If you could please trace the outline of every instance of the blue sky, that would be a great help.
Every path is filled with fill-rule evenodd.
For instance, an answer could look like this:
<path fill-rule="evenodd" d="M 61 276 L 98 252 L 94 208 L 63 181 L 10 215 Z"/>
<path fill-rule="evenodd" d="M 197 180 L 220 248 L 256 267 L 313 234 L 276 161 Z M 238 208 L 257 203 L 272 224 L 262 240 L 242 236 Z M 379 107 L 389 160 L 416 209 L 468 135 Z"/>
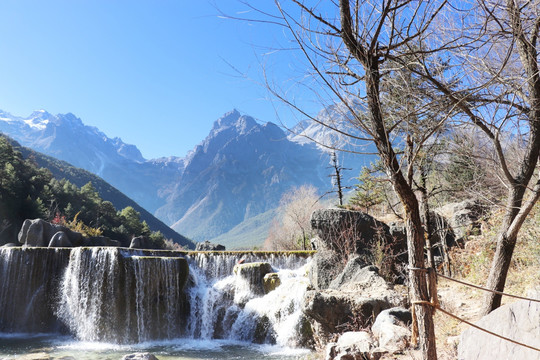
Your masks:
<path fill-rule="evenodd" d="M 272 47 L 283 47 L 287 42 L 280 27 L 221 18 L 215 3 L 206 1 L 170 0 L 141 1 L 137 0 L 2 0 L 0 6 L 0 108 L 15 115 L 28 116 L 33 110 L 44 109 L 54 114 L 72 112 L 88 125 L 96 126 L 110 137 L 120 136 L 125 142 L 137 145 L 146 158 L 174 155 L 182 156 L 208 134 L 213 122 L 224 113 L 234 108 L 263 121 L 293 123 L 292 117 L 281 104 L 269 101 L 269 95 L 262 84 L 261 63 L 265 64 L 273 80 L 286 82 L 293 67 L 298 68 L 299 62 L 285 53 L 267 55 Z M 233 0 L 217 1 L 217 6 L 226 13 L 244 15 L 245 6 Z M 276 106 L 281 117 L 276 120 Z M 247 77 L 240 76 L 231 65 Z M 267 7 L 274 2 L 265 2 Z"/>

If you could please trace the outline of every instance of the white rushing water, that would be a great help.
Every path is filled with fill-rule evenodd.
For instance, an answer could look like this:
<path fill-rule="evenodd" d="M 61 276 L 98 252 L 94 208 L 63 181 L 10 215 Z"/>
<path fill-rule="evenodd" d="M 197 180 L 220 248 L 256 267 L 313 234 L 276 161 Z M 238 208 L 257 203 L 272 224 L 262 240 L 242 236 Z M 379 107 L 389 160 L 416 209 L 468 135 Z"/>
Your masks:
<path fill-rule="evenodd" d="M 0 250 L 0 276 L 2 283 L 0 290 L 0 333 L 26 332 L 30 333 L 66 331 L 77 339 L 76 344 L 96 344 L 126 346 L 141 344 L 152 347 L 157 342 L 168 345 L 155 345 L 170 350 L 173 344 L 218 344 L 232 355 L 240 343 L 245 348 L 254 343 L 293 348 L 303 346 L 302 327 L 305 322 L 301 309 L 302 300 L 309 284 L 306 275 L 310 260 L 291 254 L 221 253 L 204 253 L 188 254 L 185 259 L 172 252 L 146 252 L 115 248 L 84 248 L 62 249 L 14 248 Z M 278 276 L 281 285 L 266 294 L 262 289 L 262 278 L 255 276 L 260 285 L 254 283 L 254 278 L 232 271 L 239 262 L 261 262 Z M 0 337 L 0 345 L 17 342 L 17 337 Z"/>
<path fill-rule="evenodd" d="M 259 294 L 247 280 L 238 274 L 233 274 L 233 268 L 240 258 L 229 255 L 218 255 L 198 254 L 190 260 L 190 274 L 193 284 L 189 290 L 190 306 L 190 315 L 188 323 L 188 334 L 191 338 L 208 339 L 216 338 L 261 343 L 275 343 L 281 346 L 295 347 L 301 345 L 301 333 L 303 321 L 301 303 L 309 284 L 306 274 L 309 265 L 308 260 L 292 256 L 272 255 L 264 259 L 243 256 L 242 260 L 247 262 L 263 260 L 270 263 L 279 276 L 281 285 L 267 294 Z"/>

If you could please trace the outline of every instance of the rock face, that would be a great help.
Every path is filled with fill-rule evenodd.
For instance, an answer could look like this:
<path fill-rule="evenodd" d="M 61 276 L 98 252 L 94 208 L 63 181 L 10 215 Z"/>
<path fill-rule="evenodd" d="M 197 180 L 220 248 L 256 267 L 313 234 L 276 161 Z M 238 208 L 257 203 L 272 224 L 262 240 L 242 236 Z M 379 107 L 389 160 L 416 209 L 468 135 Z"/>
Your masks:
<path fill-rule="evenodd" d="M 311 290 L 306 293 L 303 307 L 303 311 L 310 323 L 314 334 L 314 339 L 318 347 L 322 347 L 327 343 L 337 334 L 348 328 L 356 328 L 370 325 L 379 313 L 386 309 L 404 304 L 404 298 L 396 293 L 377 272 L 377 267 L 371 266 L 362 268 L 360 260 L 356 257 L 348 262 L 343 272 L 337 276 L 335 280 L 331 282 L 328 289 Z"/>
<path fill-rule="evenodd" d="M 264 262 L 254 262 L 252 263 L 238 264 L 234 267 L 233 271 L 236 276 L 239 276 L 244 279 L 248 282 L 253 293 L 260 295 L 265 293 L 263 281 L 266 274 L 272 273 L 274 272 L 272 268 L 271 264 Z"/>
<path fill-rule="evenodd" d="M 225 246 L 224 246 L 220 244 L 214 244 L 208 241 L 203 241 L 205 242 L 201 242 L 197 243 L 196 247 L 196 251 L 224 251 L 226 250 Z"/>
<path fill-rule="evenodd" d="M 56 233 L 61 232 L 65 235 L 58 235 L 58 237 L 62 237 L 64 242 L 69 241 L 72 245 L 70 246 L 79 246 L 83 245 L 83 236 L 81 233 L 75 232 L 63 226 L 49 223 L 41 219 L 28 220 L 28 219 L 24 221 L 18 236 L 18 240 L 23 246 L 34 247 L 47 247 Z M 55 240 L 56 243 L 59 240 Z"/>
<path fill-rule="evenodd" d="M 436 210 L 441 215 L 446 218 L 454 233 L 457 242 L 461 242 L 467 234 L 473 231 L 480 231 L 480 220 L 488 211 L 487 207 L 481 204 L 480 202 L 472 200 L 467 200 L 459 203 L 450 203 Z"/>
<path fill-rule="evenodd" d="M 318 290 L 327 289 L 332 281 L 340 272 L 343 268 L 342 260 L 335 251 L 327 250 L 323 250 L 325 249 L 317 251 L 312 260 L 311 268 L 309 274 L 308 273 L 310 281 L 314 288 Z"/>
<path fill-rule="evenodd" d="M 497 334 L 540 349 L 540 303 L 520 300 L 513 303 L 502 306 L 481 319 L 476 324 Z M 457 357 L 461 360 L 473 360 L 481 359 L 500 360 L 507 359 L 536 360 L 540 359 L 540 355 L 537 351 L 517 345 L 505 340 L 470 327 L 461 334 Z M 536 292 L 532 298 L 540 298 L 540 293 Z"/>
<path fill-rule="evenodd" d="M 381 242 L 387 244 L 391 244 L 396 252 L 405 248 L 405 239 L 395 238 L 391 236 L 389 227 L 385 224 L 362 212 L 333 208 L 330 209 L 322 209 L 314 211 L 311 217 L 311 226 L 314 231 L 315 229 L 317 249 L 322 249 L 339 250 L 344 244 L 355 249 L 357 253 L 367 257 L 373 256 L 371 250 L 376 243 Z"/>

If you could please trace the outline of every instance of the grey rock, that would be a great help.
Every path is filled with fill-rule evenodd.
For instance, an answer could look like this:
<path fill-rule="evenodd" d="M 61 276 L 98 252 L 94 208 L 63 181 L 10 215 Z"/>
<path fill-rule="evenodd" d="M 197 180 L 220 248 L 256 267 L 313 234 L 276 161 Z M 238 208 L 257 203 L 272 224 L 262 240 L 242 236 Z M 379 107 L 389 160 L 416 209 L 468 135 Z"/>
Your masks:
<path fill-rule="evenodd" d="M 476 325 L 500 335 L 540 349 L 540 303 L 522 300 L 513 303 L 502 306 L 479 320 Z M 518 345 L 470 327 L 461 334 L 457 357 L 461 360 L 475 360 L 479 359 L 500 360 L 507 359 L 540 360 L 540 353 L 531 349 Z M 539 299 L 538 292 L 534 298 Z"/>
<path fill-rule="evenodd" d="M 254 262 L 252 263 L 247 263 L 239 264 L 235 265 L 233 271 L 235 275 L 240 277 L 246 280 L 250 285 L 252 292 L 260 295 L 265 293 L 263 280 L 266 275 L 274 272 L 271 265 L 265 262 Z"/>
<path fill-rule="evenodd" d="M 196 247 L 196 251 L 224 251 L 226 250 L 225 246 L 224 246 L 220 244 L 214 244 L 208 241 L 203 241 L 205 242 L 201 242 L 197 243 Z"/>
<path fill-rule="evenodd" d="M 79 246 L 83 245 L 83 236 L 81 233 L 75 232 L 63 226 L 49 223 L 41 219 L 36 219 L 32 220 L 28 219 L 24 221 L 18 236 L 18 240 L 23 246 L 34 247 L 47 247 L 54 234 L 61 231 L 65 233 L 73 246 Z"/>
<path fill-rule="evenodd" d="M 338 289 L 347 284 L 358 282 L 364 282 L 373 275 L 378 278 L 380 278 L 378 275 L 378 269 L 374 266 L 370 266 L 366 267 L 366 262 L 362 258 L 358 256 L 354 256 L 348 261 L 343 270 L 329 285 L 329 289 Z"/>
<path fill-rule="evenodd" d="M 446 205 L 440 208 L 436 209 L 436 212 L 442 215 L 447 220 L 455 235 L 455 238 L 457 242 L 463 241 L 467 234 L 473 231 L 480 231 L 480 219 L 488 212 L 489 208 L 478 201 L 472 200 L 467 200 L 462 202 L 446 204 Z"/>
<path fill-rule="evenodd" d="M 373 357 L 371 351 L 373 348 L 373 341 L 369 333 L 364 331 L 356 331 L 352 332 L 346 332 L 341 335 L 336 343 L 327 344 L 325 360 L 356 360 L 377 359 L 378 356 Z"/>
<path fill-rule="evenodd" d="M 124 355 L 126 356 L 122 357 L 122 360 L 158 360 L 158 358 L 154 355 L 150 353 L 133 353 L 135 354 Z"/>
<path fill-rule="evenodd" d="M 138 236 L 133 238 L 132 237 L 129 248 L 140 249 L 155 249 L 156 247 L 150 240 L 149 238 L 142 236 Z M 110 245 L 113 246 L 115 245 Z"/>
<path fill-rule="evenodd" d="M 377 317 L 371 329 L 374 337 L 378 342 L 380 349 L 392 354 L 404 350 L 410 342 L 411 332 L 407 325 L 411 323 L 412 319 L 411 312 L 404 308 L 398 307 L 385 310 L 382 311 Z"/>
<path fill-rule="evenodd" d="M 58 232 L 54 234 L 50 241 L 48 245 L 48 247 L 73 247 L 73 245 L 69 239 L 66 233 L 62 231 L 58 231 Z"/>
<path fill-rule="evenodd" d="M 308 275 L 310 282 L 314 288 L 320 290 L 328 288 L 333 279 L 341 272 L 344 266 L 342 259 L 337 253 L 331 250 L 322 249 L 317 251 L 317 253 L 313 256 Z"/>

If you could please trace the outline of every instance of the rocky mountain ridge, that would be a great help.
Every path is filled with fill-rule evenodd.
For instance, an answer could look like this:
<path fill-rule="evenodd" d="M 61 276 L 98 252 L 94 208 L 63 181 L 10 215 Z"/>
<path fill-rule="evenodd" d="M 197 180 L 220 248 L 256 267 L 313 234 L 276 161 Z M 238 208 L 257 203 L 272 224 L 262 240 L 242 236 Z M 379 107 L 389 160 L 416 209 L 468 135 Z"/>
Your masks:
<path fill-rule="evenodd" d="M 227 237 L 227 232 L 247 220 L 276 208 L 283 193 L 292 187 L 311 184 L 320 189 L 321 194 L 331 189 L 328 151 L 306 140 L 300 135 L 293 138 L 272 122 L 260 123 L 253 118 L 233 110 L 216 120 L 208 136 L 183 158 L 173 157 L 145 160 L 136 146 L 127 144 L 118 138 L 110 139 L 95 127 L 87 126 L 72 113 L 52 115 L 41 109 L 24 118 L 0 111 L 0 131 L 12 137 L 23 145 L 70 163 L 100 176 L 176 230 L 198 241 Z M 324 127 L 309 126 L 309 135 L 318 134 L 325 137 Z M 258 237 L 264 237 L 264 231 L 255 231 Z M 253 245 L 262 243 L 262 238 L 256 238 Z M 349 177 L 354 178 L 359 171 L 354 170 Z"/>

